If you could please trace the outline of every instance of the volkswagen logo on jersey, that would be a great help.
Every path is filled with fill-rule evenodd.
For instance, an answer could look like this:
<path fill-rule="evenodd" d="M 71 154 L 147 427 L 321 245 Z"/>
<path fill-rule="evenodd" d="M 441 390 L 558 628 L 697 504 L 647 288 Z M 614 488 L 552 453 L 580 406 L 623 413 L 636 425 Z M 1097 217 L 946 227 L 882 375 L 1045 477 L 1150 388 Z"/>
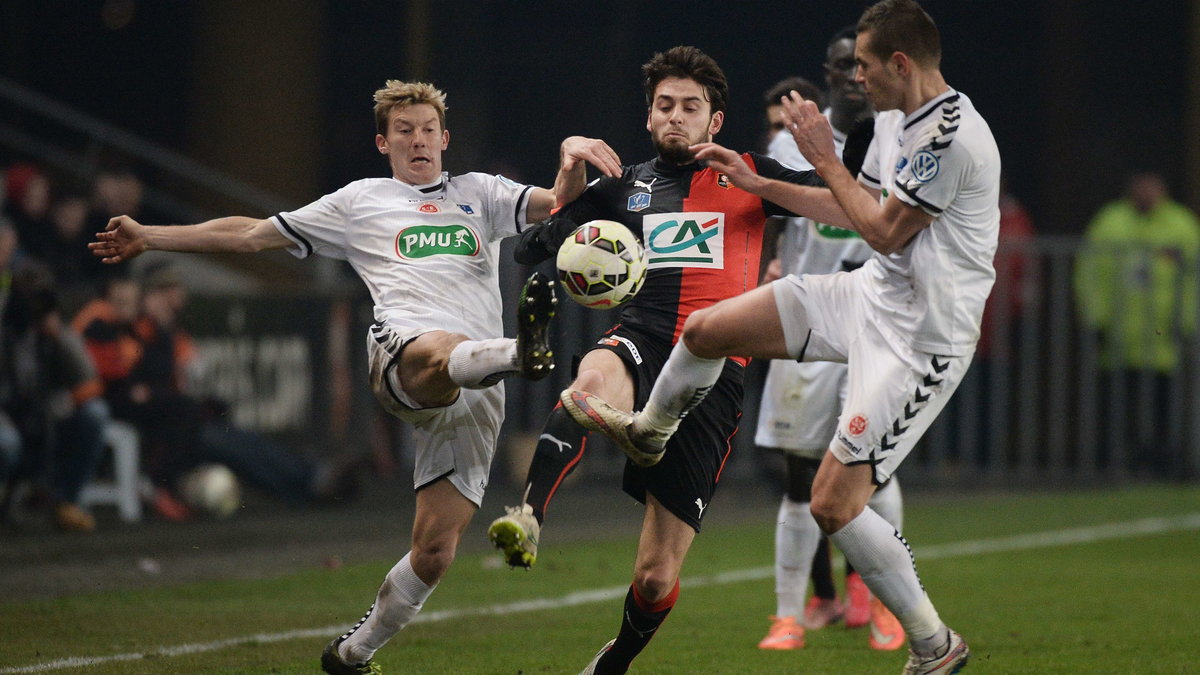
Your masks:
<path fill-rule="evenodd" d="M 648 207 L 651 201 L 651 194 L 647 192 L 640 192 L 629 196 L 627 204 L 627 210 L 634 212 L 638 212 Z"/>
<path fill-rule="evenodd" d="M 443 226 L 422 225 L 402 229 L 396 238 L 395 249 L 398 256 L 405 259 L 416 259 L 439 255 L 475 256 L 480 250 L 479 240 L 473 230 L 463 225 L 447 225 Z"/>
<path fill-rule="evenodd" d="M 939 171 L 939 161 L 936 155 L 932 152 L 928 150 L 922 150 L 913 156 L 912 165 L 912 173 L 914 178 L 919 182 L 926 183 L 936 177 Z"/>
<path fill-rule="evenodd" d="M 646 245 L 648 265 L 652 268 L 659 267 L 689 267 L 720 268 L 724 267 L 724 244 L 725 214 L 717 212 L 689 212 L 679 213 L 650 214 L 643 217 L 643 239 Z"/>

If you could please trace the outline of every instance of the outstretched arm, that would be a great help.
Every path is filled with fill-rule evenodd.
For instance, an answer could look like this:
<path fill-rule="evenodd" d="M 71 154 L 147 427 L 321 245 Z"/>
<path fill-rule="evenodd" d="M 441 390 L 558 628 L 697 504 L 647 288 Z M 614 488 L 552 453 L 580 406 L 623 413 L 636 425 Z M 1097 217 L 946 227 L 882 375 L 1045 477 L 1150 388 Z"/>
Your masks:
<path fill-rule="evenodd" d="M 128 216 L 119 216 L 111 219 L 103 232 L 96 233 L 96 241 L 88 244 L 89 250 L 106 264 L 114 264 L 130 260 L 147 250 L 208 253 L 213 252 L 253 252 L 290 246 L 292 242 L 280 233 L 269 219 L 258 219 L 237 216 L 220 218 L 194 225 L 172 226 L 144 226 Z"/>
<path fill-rule="evenodd" d="M 830 191 L 825 188 L 799 185 L 762 176 L 751 169 L 739 154 L 715 143 L 702 143 L 690 147 L 698 159 L 707 161 L 709 166 L 725 174 L 735 186 L 785 208 L 797 214 L 828 224 L 851 229 L 852 224 Z"/>
<path fill-rule="evenodd" d="M 590 163 L 596 167 L 605 175 L 611 177 L 619 177 L 621 173 L 620 158 L 603 140 L 572 136 L 564 140 L 560 148 L 560 165 L 553 190 L 535 188 L 531 196 L 527 214 L 527 222 L 537 222 L 549 217 L 553 209 L 559 208 L 575 200 L 586 187 L 586 164 Z"/>

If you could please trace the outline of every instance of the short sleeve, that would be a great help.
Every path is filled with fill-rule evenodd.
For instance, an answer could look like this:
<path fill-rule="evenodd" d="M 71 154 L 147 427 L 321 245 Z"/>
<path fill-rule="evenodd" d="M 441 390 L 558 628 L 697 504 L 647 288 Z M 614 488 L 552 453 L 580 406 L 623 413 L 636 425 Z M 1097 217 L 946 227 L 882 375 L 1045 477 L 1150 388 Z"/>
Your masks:
<path fill-rule="evenodd" d="M 868 147 L 858 175 L 859 182 L 871 189 L 878 190 L 882 189 L 882 173 L 880 165 L 879 140 L 880 135 L 876 126 L 876 132 Z"/>
<path fill-rule="evenodd" d="M 279 213 L 272 217 L 277 230 L 293 243 L 287 250 L 297 258 L 305 258 L 315 253 L 337 259 L 346 259 L 346 233 L 348 208 L 353 190 L 352 183 L 295 211 Z"/>
<path fill-rule="evenodd" d="M 962 143 L 942 142 L 935 138 L 918 147 L 907 164 L 901 169 L 896 178 L 896 194 L 903 202 L 918 208 L 935 217 L 941 214 L 953 201 L 960 191 L 971 169 L 972 159 Z"/>
<path fill-rule="evenodd" d="M 520 233 L 526 224 L 528 201 L 534 187 L 515 182 L 503 176 L 478 173 L 467 174 L 476 184 L 476 188 L 482 201 L 487 224 L 490 229 L 488 235 L 490 240 L 495 240 Z"/>

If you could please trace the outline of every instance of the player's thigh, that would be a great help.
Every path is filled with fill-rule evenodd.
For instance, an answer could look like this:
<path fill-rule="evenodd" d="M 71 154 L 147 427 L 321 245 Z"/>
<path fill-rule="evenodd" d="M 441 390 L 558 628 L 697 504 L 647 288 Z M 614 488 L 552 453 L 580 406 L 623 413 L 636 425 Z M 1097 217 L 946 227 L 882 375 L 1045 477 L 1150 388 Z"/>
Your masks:
<path fill-rule="evenodd" d="M 600 348 L 588 351 L 580 361 L 572 388 L 590 392 L 619 409 L 628 411 L 633 409 L 635 390 L 634 380 L 624 359 L 616 353 L 608 349 Z"/>
<path fill-rule="evenodd" d="M 422 487 L 416 493 L 416 508 L 413 527 L 413 546 L 420 549 L 454 547 L 464 530 L 470 522 L 478 507 L 469 499 L 447 478 L 442 478 Z"/>
<path fill-rule="evenodd" d="M 785 337 L 774 293 L 769 284 L 692 313 L 685 323 L 682 337 L 689 350 L 698 356 L 709 358 L 734 355 L 758 358 L 787 358 Z"/>

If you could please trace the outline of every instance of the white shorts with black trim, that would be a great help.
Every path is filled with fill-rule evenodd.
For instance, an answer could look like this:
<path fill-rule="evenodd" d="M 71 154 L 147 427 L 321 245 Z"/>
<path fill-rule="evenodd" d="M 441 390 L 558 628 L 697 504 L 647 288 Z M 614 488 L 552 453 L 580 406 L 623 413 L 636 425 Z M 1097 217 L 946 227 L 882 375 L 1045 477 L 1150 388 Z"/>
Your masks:
<path fill-rule="evenodd" d="M 871 464 L 876 485 L 885 482 L 910 452 L 946 404 L 961 381 L 974 355 L 942 356 L 914 350 L 909 342 L 872 308 L 859 284 L 859 274 L 845 273 L 825 275 L 788 276 L 771 284 L 790 356 L 803 361 L 831 361 L 848 363 L 847 390 L 829 450 L 845 465 Z"/>
<path fill-rule="evenodd" d="M 467 498 L 478 506 L 482 502 L 504 415 L 505 396 L 503 383 L 484 389 L 461 389 L 458 398 L 448 406 L 421 409 L 403 390 L 396 369 L 400 352 L 410 342 L 430 329 L 400 329 L 377 323 L 371 326 L 367 338 L 370 386 L 376 398 L 389 413 L 414 426 L 412 437 L 415 448 L 414 489 L 419 489 L 445 476 Z"/>

